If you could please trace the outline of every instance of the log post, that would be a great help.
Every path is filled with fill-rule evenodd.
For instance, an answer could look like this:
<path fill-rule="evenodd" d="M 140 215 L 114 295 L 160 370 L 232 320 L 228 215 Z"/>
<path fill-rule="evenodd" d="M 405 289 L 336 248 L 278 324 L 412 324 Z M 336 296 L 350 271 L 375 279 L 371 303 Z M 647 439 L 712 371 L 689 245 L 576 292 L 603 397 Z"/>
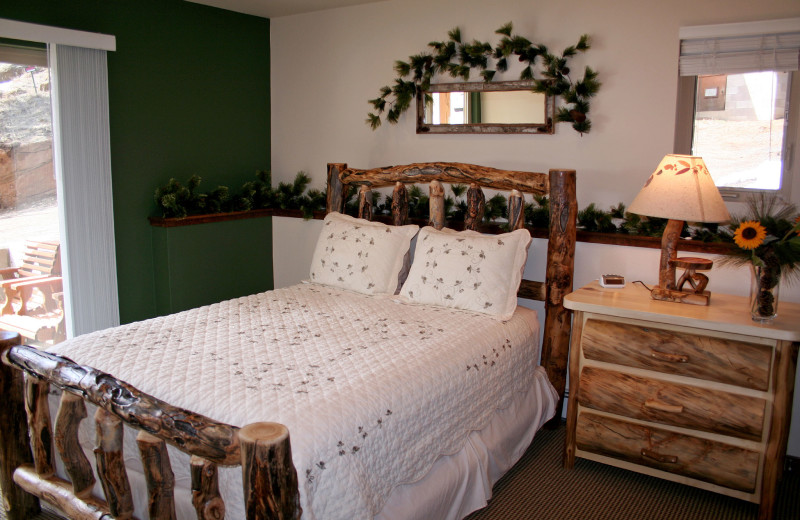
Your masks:
<path fill-rule="evenodd" d="M 556 427 L 560 423 L 563 406 L 569 345 L 571 312 L 563 306 L 563 297 L 572 292 L 573 282 L 577 211 L 576 190 L 576 176 L 574 170 L 550 170 L 550 217 L 547 258 L 546 285 L 546 312 L 541 359 L 546 360 L 545 369 L 550 380 L 560 397 L 554 418 L 548 423 L 548 427 Z"/>
<path fill-rule="evenodd" d="M 146 480 L 149 500 L 148 505 L 149 518 L 163 520 L 176 520 L 176 513 L 174 499 L 174 488 L 175 482 L 169 459 L 165 441 L 142 430 L 138 433 L 137 440 Z"/>
<path fill-rule="evenodd" d="M 299 501 L 297 474 L 292 461 L 288 429 L 283 424 L 262 422 L 245 425 L 239 432 L 239 438 L 241 445 L 241 452 L 245 506 L 247 520 L 298 520 L 302 512 Z"/>
<path fill-rule="evenodd" d="M 105 502 L 90 495 L 84 498 L 75 497 L 69 482 L 54 476 L 43 478 L 37 475 L 34 468 L 29 465 L 23 465 L 15 471 L 14 482 L 23 489 L 53 505 L 70 520 L 115 520 L 109 513 L 108 508 Z"/>
<path fill-rule="evenodd" d="M 327 184 L 326 207 L 326 214 L 333 211 L 342 212 L 344 205 L 344 186 L 340 178 L 340 174 L 343 170 L 347 169 L 347 165 L 343 163 L 328 163 L 327 168 Z"/>
<path fill-rule="evenodd" d="M 21 339 L 19 334 L 0 331 L 0 355 L 4 361 L 0 365 L 0 417 L 0 486 L 3 496 L 3 504 L 8 520 L 23 520 L 34 516 L 40 512 L 39 500 L 16 485 L 13 479 L 13 474 L 20 465 L 33 463 L 33 458 L 28 440 L 27 421 L 24 400 L 24 385 L 22 372 L 8 365 L 6 359 L 6 352 L 13 346 L 20 344 Z"/>
<path fill-rule="evenodd" d="M 472 183 L 467 191 L 466 200 L 467 198 L 467 213 L 465 216 L 465 229 L 476 230 L 478 226 L 482 221 L 485 209 L 485 196 L 481 188 L 477 184 Z"/>
<path fill-rule="evenodd" d="M 524 228 L 525 224 L 524 199 L 523 195 L 517 190 L 512 190 L 509 195 L 508 202 L 508 227 L 510 231 Z"/>
<path fill-rule="evenodd" d="M 28 419 L 28 423 L 35 470 L 39 476 L 46 477 L 54 475 L 53 438 L 50 420 L 50 410 L 48 398 L 49 390 L 49 382 L 36 380 L 33 376 L 25 374 L 25 403 Z"/>
<path fill-rule="evenodd" d="M 429 190 L 429 225 L 438 230 L 443 228 L 445 224 L 444 190 L 442 183 L 437 180 L 430 181 Z"/>
<path fill-rule="evenodd" d="M 124 431 L 122 421 L 111 413 L 99 407 L 95 413 L 96 433 L 96 446 L 95 451 L 97 472 L 111 513 L 116 519 L 129 519 L 133 517 L 133 504 L 131 490 L 124 463 L 123 440 Z"/>
<path fill-rule="evenodd" d="M 398 226 L 405 225 L 407 222 L 409 209 L 407 189 L 404 184 L 398 181 L 395 185 L 392 197 L 392 201 L 391 208 L 393 225 Z"/>
<path fill-rule="evenodd" d="M 81 499 L 91 495 L 95 480 L 90 463 L 83 451 L 78 438 L 78 429 L 81 421 L 88 416 L 83 398 L 65 390 L 62 394 L 55 425 L 55 445 L 63 462 L 67 473 L 72 483 L 74 494 Z"/>
<path fill-rule="evenodd" d="M 358 218 L 364 219 L 370 221 L 372 220 L 372 193 L 371 188 L 367 185 L 361 185 L 359 191 L 359 197 Z"/>
<path fill-rule="evenodd" d="M 217 465 L 205 459 L 193 455 L 191 459 L 191 477 L 192 501 L 196 511 L 198 520 L 222 520 L 225 516 L 225 505 L 219 493 Z"/>

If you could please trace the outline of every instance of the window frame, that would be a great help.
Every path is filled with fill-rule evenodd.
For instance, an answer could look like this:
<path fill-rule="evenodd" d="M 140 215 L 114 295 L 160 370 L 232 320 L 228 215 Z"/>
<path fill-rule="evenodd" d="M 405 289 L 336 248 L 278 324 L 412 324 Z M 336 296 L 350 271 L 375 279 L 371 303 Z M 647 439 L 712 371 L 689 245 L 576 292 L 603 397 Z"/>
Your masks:
<path fill-rule="evenodd" d="M 719 187 L 720 194 L 727 201 L 744 201 L 749 193 L 774 193 L 786 200 L 790 200 L 795 147 L 797 140 L 798 125 L 800 120 L 800 71 L 792 71 L 789 78 L 788 107 L 787 122 L 781 152 L 782 158 L 781 181 L 780 188 L 776 190 L 730 187 Z M 698 75 L 693 76 L 678 76 L 678 84 L 676 114 L 676 122 L 674 140 L 674 153 L 691 155 L 694 133 L 694 122 L 696 106 L 696 94 Z"/>

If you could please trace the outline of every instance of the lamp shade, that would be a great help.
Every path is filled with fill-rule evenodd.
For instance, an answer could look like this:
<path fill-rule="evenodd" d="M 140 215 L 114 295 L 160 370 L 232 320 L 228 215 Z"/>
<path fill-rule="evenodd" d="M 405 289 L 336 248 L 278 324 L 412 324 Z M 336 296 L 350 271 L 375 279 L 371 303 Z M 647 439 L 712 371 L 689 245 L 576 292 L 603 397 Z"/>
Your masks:
<path fill-rule="evenodd" d="M 694 156 L 669 154 L 665 156 L 628 208 L 630 212 L 646 216 L 693 222 L 724 222 L 730 220 L 730 215 L 720 194 L 702 158 Z"/>

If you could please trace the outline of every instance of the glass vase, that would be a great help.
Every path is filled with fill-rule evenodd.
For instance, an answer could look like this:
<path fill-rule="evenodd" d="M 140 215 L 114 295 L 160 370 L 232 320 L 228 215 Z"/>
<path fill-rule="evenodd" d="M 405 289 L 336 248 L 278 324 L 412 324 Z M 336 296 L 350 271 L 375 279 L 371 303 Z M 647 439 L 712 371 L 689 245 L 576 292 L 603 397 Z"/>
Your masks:
<path fill-rule="evenodd" d="M 780 275 L 768 267 L 751 265 L 751 273 L 750 304 L 752 320 L 760 322 L 767 322 L 773 320 L 777 315 L 779 297 Z"/>

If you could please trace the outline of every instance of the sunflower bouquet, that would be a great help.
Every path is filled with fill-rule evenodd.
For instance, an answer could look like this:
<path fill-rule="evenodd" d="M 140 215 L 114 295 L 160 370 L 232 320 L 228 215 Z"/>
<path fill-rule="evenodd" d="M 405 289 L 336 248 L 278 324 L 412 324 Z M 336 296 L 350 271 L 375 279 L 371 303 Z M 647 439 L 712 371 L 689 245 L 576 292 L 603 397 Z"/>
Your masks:
<path fill-rule="evenodd" d="M 761 194 L 748 199 L 748 211 L 744 216 L 732 218 L 730 228 L 733 232 L 732 239 L 736 246 L 732 251 L 732 255 L 722 262 L 738 265 L 750 264 L 753 268 L 754 278 L 754 288 L 751 292 L 754 320 L 758 317 L 772 318 L 776 314 L 777 294 L 776 290 L 781 279 L 791 283 L 800 278 L 800 217 L 795 206 L 781 200 L 774 196 Z"/>

